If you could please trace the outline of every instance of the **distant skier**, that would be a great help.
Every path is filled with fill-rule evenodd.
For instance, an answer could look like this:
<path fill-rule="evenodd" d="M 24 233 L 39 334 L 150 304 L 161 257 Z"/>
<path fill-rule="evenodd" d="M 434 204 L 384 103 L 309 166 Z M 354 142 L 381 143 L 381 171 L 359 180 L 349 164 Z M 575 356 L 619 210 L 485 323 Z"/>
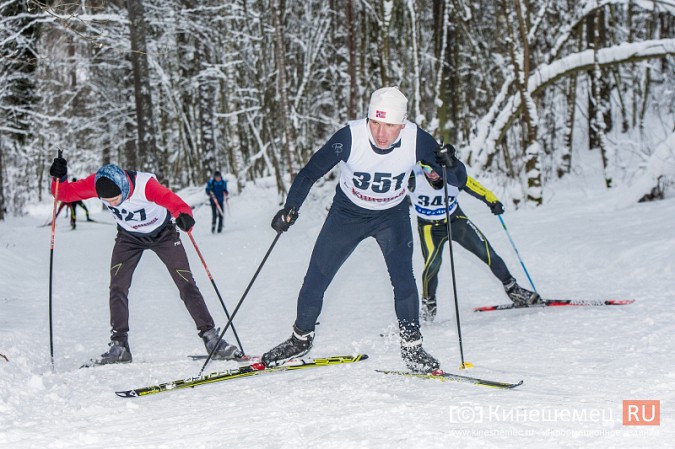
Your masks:
<path fill-rule="evenodd" d="M 61 202 L 56 214 L 57 218 L 62 210 L 66 205 L 68 207 L 70 214 L 70 221 L 71 227 L 74 231 L 76 228 L 76 209 L 78 205 L 85 210 L 86 221 L 90 222 L 94 221 L 90 218 L 88 209 L 83 201 L 76 201 L 68 203 L 64 202 Z M 73 177 L 72 182 L 78 181 L 76 177 Z"/>
<path fill-rule="evenodd" d="M 221 233 L 223 228 L 224 216 L 224 203 L 228 196 L 227 181 L 222 178 L 220 171 L 215 171 L 212 178 L 207 182 L 205 190 L 207 195 L 208 195 L 212 211 L 212 227 L 211 232 L 216 233 L 216 222 L 217 224 L 217 232 Z"/>
<path fill-rule="evenodd" d="M 63 209 L 67 206 L 70 214 L 70 221 L 71 227 L 74 231 L 76 228 L 76 207 L 79 206 L 85 210 L 86 220 L 90 222 L 94 220 L 90 218 L 88 209 L 83 201 L 78 201 L 70 203 L 65 202 L 61 201 L 59 206 L 55 215 L 55 217 L 58 217 Z M 73 177 L 72 182 L 77 181 L 77 178 Z M 46 224 L 51 226 L 51 220 Z"/>
<path fill-rule="evenodd" d="M 177 195 L 159 183 L 153 174 L 124 170 L 113 164 L 105 165 L 85 179 L 71 183 L 67 182 L 67 161 L 62 158 L 55 158 L 50 168 L 53 195 L 56 179 L 60 180 L 58 199 L 68 202 L 73 202 L 99 196 L 117 222 L 117 235 L 112 253 L 110 289 L 111 339 L 108 350 L 94 363 L 99 364 L 124 363 L 133 361 L 128 341 L 129 317 L 128 292 L 132 281 L 132 277 L 144 251 L 149 249 L 156 253 L 167 268 L 180 293 L 181 298 L 195 323 L 208 352 L 217 344 L 219 335 L 208 309 L 191 273 L 189 263 L 176 226 L 186 232 L 190 231 L 195 223 L 191 208 Z M 221 340 L 213 357 L 221 359 L 234 359 L 243 356 L 236 346 Z M 175 216 L 175 225 L 170 219 Z"/>
<path fill-rule="evenodd" d="M 422 251 L 425 262 L 422 278 L 423 289 L 422 306 L 422 319 L 430 323 L 435 318 L 437 309 L 436 293 L 438 284 L 438 275 L 442 261 L 443 248 L 448 239 L 443 187 L 438 188 L 429 182 L 425 173 L 431 169 L 418 164 L 413 171 L 410 184 L 410 195 L 413 209 L 417 217 L 418 229 Z M 501 257 L 496 253 L 483 233 L 464 213 L 458 204 L 457 197 L 462 190 L 486 203 L 494 215 L 501 215 L 504 211 L 504 206 L 495 195 L 471 177 L 467 177 L 467 183 L 460 189 L 454 186 L 448 186 L 448 211 L 450 215 L 452 239 L 486 263 L 494 274 L 502 283 L 508 296 L 516 306 L 525 306 L 540 302 L 539 295 L 518 285 L 514 277 L 510 273 Z"/>
<path fill-rule="evenodd" d="M 261 356 L 263 363 L 269 366 L 306 353 L 312 348 L 316 320 L 321 311 L 324 293 L 339 269 L 361 241 L 373 236 L 381 248 L 394 290 L 394 302 L 401 335 L 401 356 L 410 370 L 428 372 L 439 367 L 439 362 L 423 349 L 419 321 L 419 298 L 412 266 L 413 242 L 409 211 L 406 199 L 408 177 L 417 162 L 423 160 L 434 169 L 430 175 L 434 183 L 442 185 L 441 168 L 436 158 L 448 167 L 448 179 L 444 181 L 455 187 L 462 187 L 466 180 L 466 171 L 463 163 L 447 157 L 447 149 L 441 150 L 432 136 L 407 120 L 407 99 L 396 87 L 385 87 L 372 93 L 367 118 L 354 121 L 335 133 L 325 145 L 316 152 L 296 177 L 289 191 L 285 206 L 273 218 L 272 227 L 279 232 L 286 232 L 297 218 L 299 210 L 314 182 L 340 163 L 340 179 L 332 205 L 322 229 L 316 241 L 304 282 L 298 297 L 297 314 L 291 337 Z"/>

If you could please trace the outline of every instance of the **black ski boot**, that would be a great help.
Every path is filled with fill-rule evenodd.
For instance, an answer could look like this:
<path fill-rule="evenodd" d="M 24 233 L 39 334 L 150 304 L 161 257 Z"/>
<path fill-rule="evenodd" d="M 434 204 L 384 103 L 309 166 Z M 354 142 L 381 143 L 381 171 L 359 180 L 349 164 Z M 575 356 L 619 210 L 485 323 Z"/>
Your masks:
<path fill-rule="evenodd" d="M 294 325 L 293 328 L 293 333 L 290 338 L 263 354 L 261 360 L 264 365 L 269 367 L 279 365 L 291 358 L 300 357 L 306 354 L 310 351 L 314 337 L 314 332 L 303 332 Z"/>
<path fill-rule="evenodd" d="M 99 359 L 95 360 L 95 365 L 103 365 L 121 363 L 128 363 L 132 362 L 132 355 L 128 343 L 117 340 L 111 340 L 108 351 L 101 355 Z"/>
<path fill-rule="evenodd" d="M 440 367 L 438 360 L 426 352 L 422 347 L 423 337 L 418 329 L 413 331 L 401 331 L 401 355 L 408 369 L 414 372 L 430 373 Z"/>
<path fill-rule="evenodd" d="M 432 296 L 428 298 L 422 298 L 422 304 L 421 317 L 424 322 L 429 323 L 433 322 L 435 318 L 437 310 L 436 296 Z"/>
<path fill-rule="evenodd" d="M 201 333 L 201 337 L 204 342 L 207 352 L 210 354 L 214 347 L 218 344 L 218 346 L 212 357 L 213 360 L 232 360 L 241 359 L 244 355 L 236 346 L 228 343 L 223 338 L 218 343 L 219 333 L 219 329 L 212 328 Z"/>
<path fill-rule="evenodd" d="M 535 304 L 542 303 L 541 298 L 538 293 L 530 291 L 518 285 L 515 279 L 511 278 L 508 282 L 504 284 L 505 291 L 516 307 L 526 307 Z"/>

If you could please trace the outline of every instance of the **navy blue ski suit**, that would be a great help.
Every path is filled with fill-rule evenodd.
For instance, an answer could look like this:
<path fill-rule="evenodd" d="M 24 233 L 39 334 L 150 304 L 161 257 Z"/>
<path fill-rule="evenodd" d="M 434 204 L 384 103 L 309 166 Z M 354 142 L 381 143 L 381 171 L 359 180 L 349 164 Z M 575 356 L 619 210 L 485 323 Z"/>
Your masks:
<path fill-rule="evenodd" d="M 304 332 L 314 331 L 316 321 L 322 309 L 324 293 L 339 269 L 361 241 L 369 237 L 375 238 L 383 254 L 394 290 L 395 310 L 401 330 L 407 332 L 419 329 L 419 297 L 412 266 L 413 238 L 408 205 L 404 200 L 389 208 L 374 210 L 358 206 L 346 195 L 338 184 L 331 208 L 315 244 L 304 282 L 299 294 L 295 327 Z M 285 206 L 299 210 L 313 184 L 340 162 L 348 162 L 352 148 L 352 130 L 346 126 L 333 135 L 331 139 L 313 155 L 305 167 L 299 172 L 290 189 Z M 434 137 L 417 127 L 415 155 L 411 160 L 422 161 L 431 166 L 436 173 L 442 174 L 442 170 L 435 160 L 435 149 L 438 145 Z M 448 169 L 448 183 L 461 188 L 466 182 L 466 167 L 458 160 L 454 167 Z M 371 149 L 378 154 L 396 157 L 397 143 L 387 150 L 382 150 L 371 144 Z"/>

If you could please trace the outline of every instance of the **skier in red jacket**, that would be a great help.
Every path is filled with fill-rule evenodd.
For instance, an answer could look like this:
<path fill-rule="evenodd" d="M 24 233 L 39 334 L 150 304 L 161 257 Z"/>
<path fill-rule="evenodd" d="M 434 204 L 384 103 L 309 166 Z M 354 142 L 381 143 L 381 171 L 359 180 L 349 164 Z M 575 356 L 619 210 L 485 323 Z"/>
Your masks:
<path fill-rule="evenodd" d="M 191 273 L 189 263 L 176 226 L 188 233 L 195 223 L 190 206 L 171 190 L 161 185 L 153 174 L 125 170 L 113 164 L 106 165 L 84 179 L 69 184 L 67 177 L 67 161 L 60 157 L 54 160 L 50 170 L 52 178 L 52 195 L 55 190 L 56 181 L 60 181 L 57 199 L 69 203 L 96 197 L 100 198 L 116 220 L 118 233 L 112 253 L 110 286 L 111 340 L 108 351 L 92 363 L 98 364 L 127 363 L 133 361 L 128 342 L 129 318 L 128 293 L 134 271 L 145 249 L 154 251 L 167 268 L 180 293 L 181 298 L 194 321 L 209 353 L 217 343 L 219 335 L 208 309 Z M 237 347 L 221 340 L 214 354 L 215 359 L 235 359 L 244 356 Z M 171 221 L 172 215 L 175 219 L 175 224 Z"/>

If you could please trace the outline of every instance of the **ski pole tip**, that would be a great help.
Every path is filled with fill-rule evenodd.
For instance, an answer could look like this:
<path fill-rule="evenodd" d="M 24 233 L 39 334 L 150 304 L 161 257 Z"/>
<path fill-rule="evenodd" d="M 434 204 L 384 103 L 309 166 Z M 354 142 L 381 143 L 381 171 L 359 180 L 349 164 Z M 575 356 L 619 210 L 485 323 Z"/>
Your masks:
<path fill-rule="evenodd" d="M 474 368 L 474 364 L 469 362 L 463 362 L 459 367 L 459 369 L 465 369 Z"/>

